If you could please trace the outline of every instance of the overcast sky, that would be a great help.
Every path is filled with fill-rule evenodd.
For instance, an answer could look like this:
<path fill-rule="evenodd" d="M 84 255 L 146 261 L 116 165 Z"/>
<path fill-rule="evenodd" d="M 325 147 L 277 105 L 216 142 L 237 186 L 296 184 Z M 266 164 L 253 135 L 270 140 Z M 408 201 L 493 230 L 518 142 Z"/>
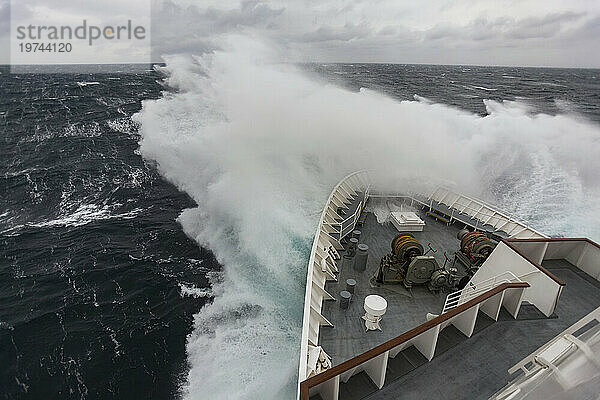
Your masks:
<path fill-rule="evenodd" d="M 305 1 L 159 0 L 153 5 L 152 36 L 155 61 L 162 54 L 185 53 L 199 53 L 218 46 L 218 36 L 232 32 L 250 32 L 268 39 L 293 61 L 344 62 L 374 62 L 586 67 L 600 67 L 600 0 L 516 0 L 506 1 L 472 0 L 410 1 L 394 0 L 309 0 Z M 9 12 L 6 0 L 0 0 L 0 16 L 3 26 L 0 35 L 7 36 Z M 115 7 L 95 7 L 90 12 L 98 13 L 115 12 Z M 64 10 L 67 4 L 83 4 L 82 0 L 60 0 Z M 23 4 L 44 4 L 42 0 L 18 0 Z M 89 4 L 101 4 L 95 0 Z"/>

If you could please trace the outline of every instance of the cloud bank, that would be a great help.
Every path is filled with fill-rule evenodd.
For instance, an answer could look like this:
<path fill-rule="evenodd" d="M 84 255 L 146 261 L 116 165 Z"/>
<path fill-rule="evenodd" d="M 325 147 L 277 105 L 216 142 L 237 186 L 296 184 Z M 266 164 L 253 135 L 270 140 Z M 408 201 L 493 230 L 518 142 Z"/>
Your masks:
<path fill-rule="evenodd" d="M 600 52 L 595 51 L 600 37 L 600 2 L 589 0 L 513 0 L 500 3 L 489 0 L 440 0 L 423 3 L 392 0 L 311 0 L 293 1 L 225 0 L 215 1 L 169 0 L 152 0 L 152 25 L 153 61 L 161 61 L 162 56 L 186 53 L 201 54 L 216 48 L 222 34 L 237 33 L 261 37 L 281 52 L 285 61 L 421 63 L 577 67 L 600 67 Z M 0 41 L 6 49 L 10 19 L 8 0 L 0 0 Z M 66 19 L 81 4 L 81 0 L 63 0 L 54 13 L 64 13 Z M 88 0 L 85 7 L 98 16 L 118 12 L 118 5 L 107 8 Z M 23 0 L 18 3 L 24 7 L 38 7 L 45 2 L 39 0 Z M 9 62 L 3 53 L 1 63 Z M 128 2 L 116 2 L 127 8 Z"/>
<path fill-rule="evenodd" d="M 199 53 L 213 49 L 220 34 L 235 32 L 258 35 L 268 40 L 291 61 L 416 63 L 591 67 L 600 67 L 600 53 L 590 50 L 597 46 L 600 32 L 600 3 L 593 1 L 552 0 L 548 1 L 512 1 L 502 4 L 492 1 L 472 0 L 435 1 L 425 4 L 392 0 L 300 1 L 262 1 L 254 0 L 214 2 L 204 5 L 190 1 L 164 0 L 155 4 L 154 20 L 155 56 L 185 52 Z"/>

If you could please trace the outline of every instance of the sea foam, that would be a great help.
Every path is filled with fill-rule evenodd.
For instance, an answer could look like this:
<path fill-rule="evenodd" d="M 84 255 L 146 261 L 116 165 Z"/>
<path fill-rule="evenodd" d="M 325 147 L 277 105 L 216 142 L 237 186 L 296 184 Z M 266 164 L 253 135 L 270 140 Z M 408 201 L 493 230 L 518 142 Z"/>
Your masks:
<path fill-rule="evenodd" d="M 487 117 L 427 101 L 397 101 L 371 90 L 348 91 L 311 77 L 294 66 L 279 64 L 268 47 L 245 37 L 230 37 L 221 51 L 201 56 L 185 55 L 167 58 L 165 86 L 170 88 L 161 99 L 145 101 L 135 120 L 140 123 L 141 155 L 155 162 L 162 175 L 194 199 L 199 206 L 183 211 L 178 220 L 186 233 L 200 244 L 212 250 L 224 269 L 212 283 L 213 300 L 195 315 L 194 327 L 186 342 L 190 369 L 182 393 L 188 399 L 291 399 L 295 396 L 306 268 L 310 246 L 321 208 L 334 184 L 348 172 L 370 168 L 378 184 L 402 190 L 401 182 L 426 190 L 441 182 L 455 185 L 461 190 L 496 202 L 550 234 L 588 235 L 599 239 L 598 171 L 600 167 L 600 130 L 596 125 L 569 115 L 535 115 L 518 103 L 486 101 Z"/>

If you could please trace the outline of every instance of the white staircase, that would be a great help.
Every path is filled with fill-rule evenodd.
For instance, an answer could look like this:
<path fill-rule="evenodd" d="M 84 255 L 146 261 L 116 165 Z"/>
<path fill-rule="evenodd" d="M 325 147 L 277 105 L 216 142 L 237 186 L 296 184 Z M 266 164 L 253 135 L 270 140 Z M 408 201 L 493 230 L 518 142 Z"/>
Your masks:
<path fill-rule="evenodd" d="M 482 294 L 504 283 L 509 283 L 522 282 L 515 274 L 510 271 L 507 271 L 478 283 L 469 282 L 466 287 L 461 290 L 449 294 L 446 298 L 442 313 L 443 314 L 457 307 Z"/>

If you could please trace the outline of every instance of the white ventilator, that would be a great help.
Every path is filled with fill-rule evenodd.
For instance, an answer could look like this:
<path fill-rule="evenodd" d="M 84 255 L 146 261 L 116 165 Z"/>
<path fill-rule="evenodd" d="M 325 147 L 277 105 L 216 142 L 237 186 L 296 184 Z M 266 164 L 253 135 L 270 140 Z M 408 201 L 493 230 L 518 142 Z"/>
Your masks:
<path fill-rule="evenodd" d="M 364 303 L 365 314 L 362 318 L 365 322 L 365 326 L 367 331 L 372 330 L 381 330 L 380 322 L 387 309 L 387 301 L 382 297 L 378 295 L 370 295 L 365 298 Z"/>

